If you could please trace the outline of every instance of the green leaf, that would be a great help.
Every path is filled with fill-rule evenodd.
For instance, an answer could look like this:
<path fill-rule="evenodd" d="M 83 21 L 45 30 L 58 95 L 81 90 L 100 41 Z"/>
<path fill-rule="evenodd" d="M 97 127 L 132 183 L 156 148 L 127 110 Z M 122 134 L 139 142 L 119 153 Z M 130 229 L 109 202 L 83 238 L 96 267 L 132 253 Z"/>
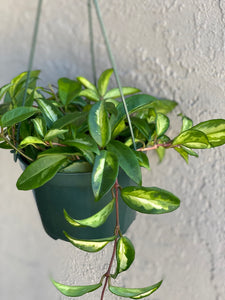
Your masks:
<path fill-rule="evenodd" d="M 108 69 L 103 72 L 99 78 L 98 83 L 98 90 L 101 96 L 103 97 L 105 94 L 107 90 L 110 78 L 113 72 L 113 71 L 112 67 L 111 69 Z"/>
<path fill-rule="evenodd" d="M 133 113 L 141 109 L 144 109 L 152 106 L 155 100 L 156 101 L 158 100 L 152 96 L 144 94 L 139 94 L 141 95 L 136 95 L 126 98 L 125 100 L 129 114 Z M 124 119 L 126 118 L 126 114 L 124 108 L 122 101 L 117 107 L 118 112 L 118 116 L 112 115 L 110 121 L 112 129 L 115 129 L 118 124 Z"/>
<path fill-rule="evenodd" d="M 115 99 L 121 97 L 120 91 L 119 88 L 114 88 L 110 90 L 105 94 L 104 99 L 111 99 L 109 98 Z M 123 94 L 124 96 L 134 94 L 140 92 L 140 90 L 136 88 L 130 87 L 122 87 Z"/>
<path fill-rule="evenodd" d="M 223 119 L 214 119 L 208 121 L 202 122 L 194 126 L 192 129 L 198 130 L 204 133 L 207 137 L 209 141 L 213 148 L 214 147 L 220 146 L 224 144 L 225 144 L 225 120 Z"/>
<path fill-rule="evenodd" d="M 9 127 L 14 125 L 27 119 L 32 116 L 36 113 L 40 112 L 39 109 L 31 107 L 17 107 L 7 112 L 2 116 L 1 121 L 1 126 L 4 127 Z"/>
<path fill-rule="evenodd" d="M 51 148 L 39 153 L 38 158 L 45 156 L 53 155 L 57 155 L 59 154 L 67 156 L 70 155 L 77 155 L 81 154 L 77 151 L 78 150 L 72 147 L 56 146 L 52 148 Z"/>
<path fill-rule="evenodd" d="M 24 88 L 25 88 L 28 72 L 23 72 L 11 80 L 12 85 L 9 90 L 10 96 L 13 97 Z M 40 71 L 38 70 L 34 70 L 30 72 L 29 75 L 28 87 L 34 89 L 36 86 L 36 82 L 38 78 Z"/>
<path fill-rule="evenodd" d="M 17 182 L 17 188 L 20 190 L 29 190 L 37 188 L 43 185 L 48 181 L 55 176 L 55 175 L 60 169 L 64 163 L 67 159 L 64 155 L 54 155 L 50 156 L 44 156 L 30 164 L 24 171 L 19 178 Z"/>
<path fill-rule="evenodd" d="M 105 99 L 105 102 L 108 103 L 113 103 L 115 106 L 116 108 L 120 102 L 120 101 L 110 98 L 107 99 Z"/>
<path fill-rule="evenodd" d="M 41 136 L 43 139 L 47 131 L 47 127 L 45 119 L 41 117 L 37 117 L 31 120 L 34 125 L 35 130 L 37 134 Z"/>
<path fill-rule="evenodd" d="M 7 84 L 0 88 L 0 101 L 1 99 L 4 95 L 10 88 L 12 85 L 12 83 L 8 83 L 10 84 Z"/>
<path fill-rule="evenodd" d="M 122 236 L 123 237 L 120 237 L 117 244 L 116 257 L 117 261 L 117 265 L 116 274 L 118 274 L 122 272 L 127 270 L 130 267 L 134 260 L 135 256 L 135 250 L 133 245 L 131 241 L 126 237 Z"/>
<path fill-rule="evenodd" d="M 77 161 L 63 168 L 60 172 L 67 173 L 85 173 L 90 172 L 92 171 L 92 167 L 91 167 L 90 163 L 89 163 L 85 161 Z"/>
<path fill-rule="evenodd" d="M 118 112 L 115 105 L 113 104 L 115 103 L 109 102 L 105 102 L 105 107 L 106 111 L 110 114 L 115 114 L 116 116 Z"/>
<path fill-rule="evenodd" d="M 133 187 L 129 187 L 123 188 L 121 194 L 124 201 L 129 207 L 133 209 L 142 213 L 151 214 L 159 214 L 172 212 L 178 208 L 180 204 L 180 200 L 176 196 L 169 192 L 165 190 L 155 187 Z"/>
<path fill-rule="evenodd" d="M 111 129 L 109 120 L 107 112 L 105 108 L 105 104 L 104 101 L 100 101 L 96 103 L 95 103 L 91 109 L 88 116 L 88 125 L 90 133 L 93 138 L 100 147 L 104 147 L 107 145 L 111 138 Z"/>
<path fill-rule="evenodd" d="M 180 134 L 174 139 L 172 144 L 175 145 L 182 145 L 188 148 L 201 149 L 208 148 L 210 145 L 206 135 L 202 132 L 198 130 L 190 129 L 185 131 Z"/>
<path fill-rule="evenodd" d="M 115 128 L 113 132 L 112 138 L 115 138 L 122 132 L 126 129 L 126 124 L 124 120 L 122 120 Z"/>
<path fill-rule="evenodd" d="M 151 130 L 149 125 L 145 119 L 141 119 L 134 117 L 132 117 L 131 120 L 132 125 L 134 125 L 144 136 L 148 141 L 150 137 L 150 134 Z"/>
<path fill-rule="evenodd" d="M 189 129 L 193 126 L 193 121 L 189 118 L 185 116 L 183 116 L 182 119 L 182 127 L 181 132 L 185 131 Z"/>
<path fill-rule="evenodd" d="M 95 198 L 96 202 L 97 201 L 105 195 L 112 187 L 115 183 L 116 179 L 118 175 L 119 165 L 116 156 L 108 151 L 102 150 L 100 153 L 100 155 L 96 155 L 92 173 L 92 187 Z"/>
<path fill-rule="evenodd" d="M 57 282 L 53 280 L 51 280 L 55 287 L 64 295 L 70 297 L 79 297 L 83 295 L 91 292 L 99 288 L 102 284 L 100 283 L 92 285 L 84 286 L 71 286 L 62 284 Z"/>
<path fill-rule="evenodd" d="M 165 148 L 161 146 L 157 148 L 156 151 L 159 158 L 159 162 L 163 162 L 162 161 L 165 155 Z"/>
<path fill-rule="evenodd" d="M 95 86 L 96 85 L 94 85 L 89 81 L 85 78 L 83 77 L 77 77 L 77 79 L 82 85 L 88 89 L 95 91 L 97 94 L 97 90 Z"/>
<path fill-rule="evenodd" d="M 114 140 L 115 141 L 111 141 L 107 146 L 107 149 L 111 152 L 115 154 L 118 159 L 120 167 L 121 167 L 124 171 L 133 181 L 139 185 L 141 185 L 142 180 L 142 176 L 140 166 L 137 158 L 133 151 L 128 147 L 122 143 L 118 141 Z"/>
<path fill-rule="evenodd" d="M 65 232 L 64 233 L 67 238 L 73 245 L 81 250 L 88 252 L 97 252 L 101 250 L 103 248 L 110 242 L 114 240 L 115 240 L 116 237 L 114 236 L 106 238 L 93 240 L 82 240 L 76 239 L 72 237 Z"/>
<path fill-rule="evenodd" d="M 88 99 L 96 102 L 100 101 L 100 98 L 96 91 L 89 89 L 84 89 L 86 90 L 82 90 L 79 94 L 79 96 L 82 96 L 87 98 Z"/>
<path fill-rule="evenodd" d="M 89 150 L 81 149 L 82 153 L 82 155 L 85 159 L 85 160 L 91 164 L 92 165 L 94 164 L 95 156 L 93 152 Z"/>
<path fill-rule="evenodd" d="M 79 134 L 81 135 L 77 135 L 77 136 L 75 139 L 71 140 L 67 140 L 63 141 L 64 144 L 75 147 L 82 150 L 82 151 L 84 150 L 91 151 L 97 154 L 99 154 L 99 150 L 97 145 L 95 141 L 89 136 L 85 134 Z"/>
<path fill-rule="evenodd" d="M 0 142 L 0 148 L 3 149 L 13 149 L 8 143 L 4 142 Z"/>
<path fill-rule="evenodd" d="M 131 150 L 135 153 L 136 157 L 138 160 L 140 166 L 145 168 L 149 170 L 150 170 L 149 160 L 146 154 L 146 153 L 139 151 L 137 151 Z"/>
<path fill-rule="evenodd" d="M 77 112 L 67 114 L 55 121 L 52 125 L 52 129 L 62 129 L 62 128 L 71 124 L 73 124 L 77 127 L 81 126 L 82 124 L 87 118 L 88 113 L 86 112 L 79 112 L 75 111 Z"/>
<path fill-rule="evenodd" d="M 157 113 L 156 122 L 156 132 L 158 137 L 162 135 L 168 130 L 170 122 L 168 117 L 165 115 L 161 113 Z"/>
<path fill-rule="evenodd" d="M 164 99 L 158 99 L 152 104 L 152 108 L 154 108 L 158 114 L 159 113 L 166 114 L 170 112 L 177 106 L 177 102 L 172 100 Z"/>
<path fill-rule="evenodd" d="M 58 90 L 59 96 L 63 104 L 66 106 L 72 101 L 74 100 L 81 90 L 82 87 L 81 86 L 80 82 L 79 82 L 63 77 L 58 80 Z"/>
<path fill-rule="evenodd" d="M 53 129 L 49 130 L 46 134 L 44 138 L 45 141 L 50 141 L 57 137 L 59 137 L 59 136 L 64 134 L 68 132 L 68 129 Z"/>
<path fill-rule="evenodd" d="M 198 157 L 198 154 L 192 150 L 188 148 L 186 148 L 183 146 L 181 146 L 182 149 L 186 151 L 189 155 L 193 156 Z"/>
<path fill-rule="evenodd" d="M 64 209 L 64 214 L 65 218 L 72 226 L 79 227 L 84 227 L 88 226 L 94 228 L 96 228 L 104 224 L 108 217 L 112 212 L 114 208 L 115 199 L 112 200 L 112 201 L 108 203 L 105 207 L 98 212 L 92 216 L 88 218 L 81 220 L 74 219 L 70 217 L 66 211 Z"/>
<path fill-rule="evenodd" d="M 44 99 L 36 99 L 36 101 L 46 120 L 48 125 L 51 126 L 58 118 L 58 109 L 50 103 L 51 102 Z"/>
<path fill-rule="evenodd" d="M 148 296 L 154 292 L 159 288 L 162 283 L 162 281 L 150 286 L 142 288 L 127 288 L 111 286 L 110 284 L 109 289 L 113 294 L 114 294 L 118 296 L 123 297 L 134 299 L 140 299 Z"/>
<path fill-rule="evenodd" d="M 22 140 L 20 144 L 21 149 L 22 147 L 26 147 L 28 145 L 41 144 L 45 145 L 45 144 L 42 140 L 37 137 L 33 136 L 28 136 Z"/>
<path fill-rule="evenodd" d="M 172 148 L 176 151 L 177 151 L 186 162 L 187 164 L 189 161 L 189 157 L 187 152 L 181 147 L 174 147 L 176 148 Z"/>
<path fill-rule="evenodd" d="M 3 103 L 1 104 L 0 105 L 0 117 L 9 110 L 10 106 L 11 105 L 7 103 Z"/>

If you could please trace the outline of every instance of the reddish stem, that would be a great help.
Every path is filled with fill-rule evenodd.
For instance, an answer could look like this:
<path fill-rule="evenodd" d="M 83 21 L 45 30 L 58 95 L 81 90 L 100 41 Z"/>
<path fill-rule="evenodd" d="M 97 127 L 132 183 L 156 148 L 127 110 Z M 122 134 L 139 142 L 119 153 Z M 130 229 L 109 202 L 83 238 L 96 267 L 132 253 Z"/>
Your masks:
<path fill-rule="evenodd" d="M 114 186 L 115 192 L 115 196 L 116 214 L 116 219 L 115 234 L 116 238 L 114 242 L 113 250 L 111 258 L 107 272 L 104 274 L 105 278 L 105 282 L 103 288 L 101 296 L 101 300 L 103 300 L 106 288 L 107 285 L 110 277 L 110 274 L 113 263 L 116 253 L 117 244 L 119 231 L 120 230 L 119 215 L 119 210 L 118 187 L 119 189 L 118 179 L 117 179 Z"/>
<path fill-rule="evenodd" d="M 169 143 L 157 144 L 154 145 L 150 147 L 142 148 L 137 149 L 137 151 L 145 152 L 146 151 L 151 150 L 155 150 L 160 147 L 169 148 L 179 147 L 181 145 L 172 145 L 170 141 Z"/>

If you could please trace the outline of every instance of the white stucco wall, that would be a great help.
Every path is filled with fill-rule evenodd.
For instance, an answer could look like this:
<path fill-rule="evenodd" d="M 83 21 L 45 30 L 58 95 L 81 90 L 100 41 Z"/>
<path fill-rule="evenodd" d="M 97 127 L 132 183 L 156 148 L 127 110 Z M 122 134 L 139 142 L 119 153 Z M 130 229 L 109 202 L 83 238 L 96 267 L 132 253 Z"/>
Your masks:
<path fill-rule="evenodd" d="M 117 0 L 107 1 L 99 0 L 107 29 L 119 69 L 123 85 L 133 85 L 156 96 L 174 99 L 180 104 L 180 108 L 197 123 L 210 118 L 225 118 L 225 1 L 206 0 Z M 150 160 L 152 168 L 150 173 L 144 171 L 144 186 L 159 186 L 175 193 L 182 201 L 180 209 L 170 215 L 152 216 L 139 215 L 127 234 L 136 246 L 136 260 L 130 270 L 121 275 L 118 283 L 131 287 L 150 285 L 164 278 L 163 286 L 148 299 L 157 300 L 225 300 L 225 174 L 224 147 L 200 152 L 200 159 L 191 158 L 188 166 L 172 150 L 168 152 L 164 162 L 158 166 L 155 156 L 151 154 Z M 58 293 L 49 281 L 49 275 L 62 282 L 74 284 L 96 283 L 107 266 L 111 251 L 110 246 L 98 254 L 84 254 L 67 243 L 50 239 L 43 231 L 31 192 L 21 192 L 16 189 L 15 184 L 21 171 L 7 151 L 0 151 L 0 299 L 9 300 L 31 300 L 67 299 Z M 42 70 L 41 78 L 53 83 L 61 76 L 75 77 L 81 75 L 91 78 L 89 74 L 90 65 L 86 1 L 72 0 L 45 0 L 43 4 L 43 10 L 35 58 L 34 67 Z M 5 84 L 16 75 L 26 69 L 37 1 L 23 0 L 0 0 L 0 85 Z M 102 39 L 95 19 L 96 30 L 97 68 L 99 73 L 109 65 Z M 81 298 L 84 299 L 99 299 L 99 291 Z M 106 299 L 119 299 L 106 293 Z"/>

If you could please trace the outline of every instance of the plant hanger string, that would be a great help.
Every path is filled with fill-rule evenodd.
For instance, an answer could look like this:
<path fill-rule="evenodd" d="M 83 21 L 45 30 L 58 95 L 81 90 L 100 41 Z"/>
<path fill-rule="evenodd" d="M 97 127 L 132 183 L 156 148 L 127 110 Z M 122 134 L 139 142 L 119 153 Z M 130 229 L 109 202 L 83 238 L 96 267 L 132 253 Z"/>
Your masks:
<path fill-rule="evenodd" d="M 95 86 L 97 85 L 97 80 L 96 67 L 96 63 L 94 47 L 94 36 L 93 29 L 92 12 L 92 0 L 88 0 L 88 18 L 89 28 L 90 46 L 91 59 L 92 67 L 92 73 Z"/>
<path fill-rule="evenodd" d="M 105 28 L 101 14 L 98 3 L 98 0 L 93 0 L 94 2 L 95 7 L 99 23 L 105 43 L 109 58 L 111 64 L 114 71 L 115 76 L 116 80 L 120 93 L 123 103 L 130 131 L 134 148 L 136 151 L 136 145 L 133 130 L 129 114 L 126 103 L 122 88 L 119 77 L 118 73 L 117 68 L 114 57 L 112 53 L 111 47 L 109 41 Z M 93 45 L 93 35 L 91 35 L 91 30 L 90 33 L 90 37 L 92 45 Z M 94 58 L 92 55 L 92 60 L 93 62 Z M 89 19 L 90 21 L 92 20 L 90 19 Z"/>
<path fill-rule="evenodd" d="M 44 0 L 39 0 L 38 3 L 35 21 L 34 29 L 32 39 L 31 47 L 28 64 L 27 78 L 26 79 L 25 88 L 23 97 L 22 106 L 25 106 L 25 104 L 27 93 L 29 83 L 30 75 L 32 68 L 36 46 L 38 31 L 40 21 L 42 2 Z M 19 140 L 21 124 L 20 122 L 18 125 L 17 137 L 16 138 L 17 145 L 19 144 Z M 14 156 L 15 161 L 16 161 L 18 157 L 18 153 L 17 152 Z"/>

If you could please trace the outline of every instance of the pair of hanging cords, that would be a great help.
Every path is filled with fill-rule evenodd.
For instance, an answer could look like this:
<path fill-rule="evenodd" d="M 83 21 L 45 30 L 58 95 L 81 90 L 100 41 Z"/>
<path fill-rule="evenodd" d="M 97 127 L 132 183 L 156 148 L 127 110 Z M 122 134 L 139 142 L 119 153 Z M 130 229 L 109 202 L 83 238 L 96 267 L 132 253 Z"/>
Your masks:
<path fill-rule="evenodd" d="M 41 11 L 42 4 L 42 0 L 39 0 L 37 10 L 35 22 L 34 30 L 32 38 L 31 50 L 30 51 L 28 66 L 27 76 L 25 84 L 25 88 L 23 97 L 22 106 L 26 105 L 25 104 L 26 99 L 27 95 L 27 92 L 29 84 L 30 75 L 32 68 L 34 56 L 36 46 L 38 30 L 40 21 Z M 20 133 L 21 123 L 19 123 L 18 126 L 16 141 L 16 145 L 17 147 L 19 143 L 19 139 Z M 15 153 L 14 158 L 15 162 L 16 161 L 18 157 L 18 153 Z"/>
<path fill-rule="evenodd" d="M 132 126 L 130 118 L 125 99 L 122 88 L 117 70 L 117 68 L 114 57 L 112 53 L 111 47 L 109 41 L 105 28 L 97 0 L 93 0 L 96 11 L 97 16 L 104 40 L 108 54 L 110 62 L 113 68 L 116 80 L 120 93 L 127 118 L 128 123 L 130 130 L 131 135 L 134 148 L 136 151 L 136 145 Z M 91 8 L 91 0 L 88 0 L 89 14 L 89 29 L 91 45 L 92 66 L 94 78 L 96 82 L 96 74 L 95 61 L 93 41 L 94 40 L 93 35 L 92 23 Z"/>

